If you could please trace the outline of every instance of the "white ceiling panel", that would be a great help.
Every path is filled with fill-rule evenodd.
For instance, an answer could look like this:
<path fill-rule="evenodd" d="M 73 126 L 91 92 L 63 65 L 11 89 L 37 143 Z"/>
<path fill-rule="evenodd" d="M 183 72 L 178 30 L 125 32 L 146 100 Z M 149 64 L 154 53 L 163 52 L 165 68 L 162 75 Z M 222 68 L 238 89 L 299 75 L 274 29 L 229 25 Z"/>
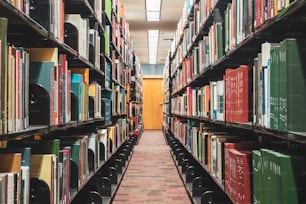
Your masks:
<path fill-rule="evenodd" d="M 148 40 L 147 29 L 160 29 L 160 34 L 158 43 L 157 60 L 157 64 L 163 64 L 166 57 L 171 44 L 171 38 L 172 40 L 180 17 L 181 17 L 183 8 L 184 0 L 161 0 L 161 13 L 159 22 L 146 22 L 146 11 L 145 0 L 120 0 L 120 2 L 124 4 L 125 9 L 125 13 L 126 19 L 130 26 L 130 31 L 133 38 L 134 48 L 142 64 L 149 64 L 148 51 Z"/>

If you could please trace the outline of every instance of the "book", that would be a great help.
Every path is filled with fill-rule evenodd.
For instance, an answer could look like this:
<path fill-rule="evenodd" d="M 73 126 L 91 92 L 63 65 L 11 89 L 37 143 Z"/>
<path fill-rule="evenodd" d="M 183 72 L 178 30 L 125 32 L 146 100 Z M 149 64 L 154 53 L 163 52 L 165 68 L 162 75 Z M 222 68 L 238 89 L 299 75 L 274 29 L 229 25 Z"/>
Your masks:
<path fill-rule="evenodd" d="M 21 160 L 20 175 L 21 179 L 20 194 L 20 203 L 23 204 L 28 204 L 30 201 L 30 166 L 31 152 L 31 148 L 25 147 L 23 148 L 1 148 L 0 150 L 0 154 L 4 154 L 21 153 Z"/>
<path fill-rule="evenodd" d="M 0 167 L 0 173 L 14 173 L 15 175 L 16 176 L 12 176 L 12 174 L 10 174 L 11 178 L 7 178 L 9 179 L 14 179 L 14 182 L 11 182 L 13 180 L 10 180 L 10 183 L 8 184 L 6 188 L 9 189 L 13 189 L 15 190 L 9 192 L 8 195 L 8 202 L 6 203 L 20 203 L 21 193 L 21 175 L 22 171 L 21 167 L 22 159 L 22 154 L 20 153 L 0 153 L 1 166 Z"/>
<path fill-rule="evenodd" d="M 84 59 L 88 60 L 89 58 L 89 19 L 85 18 L 82 18 L 80 14 L 65 14 L 65 23 L 69 23 L 73 25 L 77 31 L 78 33 L 78 39 L 77 50 L 81 57 L 82 56 Z M 72 47 L 75 47 L 75 45 L 72 45 Z"/>
<path fill-rule="evenodd" d="M 34 125 L 35 124 L 42 124 L 53 125 L 55 124 L 54 117 L 54 79 L 54 66 L 55 66 L 54 62 L 50 62 L 44 61 L 46 62 L 30 62 L 29 79 L 30 84 L 36 85 L 39 88 L 46 91 L 42 91 L 43 96 L 36 95 L 35 98 L 31 99 L 37 102 L 30 105 L 30 124 Z M 45 117 L 41 117 L 41 111 L 48 111 Z M 31 85 L 30 89 L 32 88 L 34 92 L 34 89 Z"/>
<path fill-rule="evenodd" d="M 45 199 L 50 201 L 50 204 L 56 202 L 57 196 L 56 190 L 57 184 L 57 176 L 56 171 L 57 173 L 56 160 L 56 156 L 53 154 L 35 154 L 31 156 L 31 170 L 30 174 L 31 178 L 35 178 L 40 180 L 46 183 L 49 189 L 44 189 L 44 191 L 49 191 L 49 198 L 45 198 Z"/>
<path fill-rule="evenodd" d="M 108 129 L 98 129 L 97 134 L 98 134 L 98 138 L 100 150 L 100 161 L 105 161 L 109 158 L 108 155 Z"/>
<path fill-rule="evenodd" d="M 279 130 L 279 104 L 280 84 L 280 46 L 276 46 L 272 48 L 271 49 L 271 58 L 270 77 L 270 128 L 275 130 Z"/>
<path fill-rule="evenodd" d="M 6 112 L 7 105 L 6 101 L 7 99 L 7 82 L 6 84 L 7 76 L 7 48 L 6 50 L 7 42 L 7 38 L 8 20 L 5 18 L 0 18 L 0 34 L 1 48 L 0 46 L 1 54 L 0 58 L 1 66 L 1 71 L 0 75 L 1 83 L 0 82 L 1 86 L 0 94 L 1 98 L 0 103 L 1 112 L 0 123 L 0 131 L 3 133 L 7 133 L 7 124 L 6 126 L 7 110 Z"/>
<path fill-rule="evenodd" d="M 82 120 L 82 102 L 83 82 L 83 78 L 81 74 L 72 74 L 71 77 L 71 91 L 76 95 L 77 99 L 77 111 L 76 116 L 77 114 L 77 120 L 80 121 Z"/>
<path fill-rule="evenodd" d="M 279 112 L 280 130 L 284 131 L 301 132 L 305 132 L 305 127 L 302 121 L 304 121 L 305 117 L 301 112 L 304 112 L 305 108 L 303 104 L 306 100 L 306 93 L 304 93 L 305 88 L 306 88 L 304 83 L 305 79 L 303 72 L 303 65 L 305 60 L 302 56 L 306 54 L 305 48 L 306 44 L 304 40 L 291 38 L 285 40 L 281 42 L 280 55 L 280 89 L 279 108 Z"/>

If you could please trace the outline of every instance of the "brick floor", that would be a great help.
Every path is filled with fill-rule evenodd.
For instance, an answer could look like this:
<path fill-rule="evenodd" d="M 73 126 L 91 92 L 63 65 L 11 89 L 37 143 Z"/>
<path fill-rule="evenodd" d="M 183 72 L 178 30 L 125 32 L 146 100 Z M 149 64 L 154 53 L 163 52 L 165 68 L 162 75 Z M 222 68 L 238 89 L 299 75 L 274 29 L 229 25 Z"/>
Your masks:
<path fill-rule="evenodd" d="M 176 204 L 190 204 L 191 202 L 180 178 L 174 163 L 172 159 L 167 145 L 161 131 L 145 131 L 138 145 L 135 146 L 134 153 L 124 177 L 117 192 L 113 201 L 113 204 L 118 204 L 122 203 L 126 204 L 131 203 L 141 203 Z"/>

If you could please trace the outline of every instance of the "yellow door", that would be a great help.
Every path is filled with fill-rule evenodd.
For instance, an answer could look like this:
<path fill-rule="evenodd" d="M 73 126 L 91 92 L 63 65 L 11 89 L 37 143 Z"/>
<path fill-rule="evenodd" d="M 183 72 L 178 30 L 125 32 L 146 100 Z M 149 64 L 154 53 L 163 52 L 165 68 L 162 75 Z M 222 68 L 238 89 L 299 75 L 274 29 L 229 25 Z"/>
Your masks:
<path fill-rule="evenodd" d="M 163 80 L 161 75 L 161 77 L 151 76 L 144 76 L 143 79 L 143 116 L 144 128 L 147 130 L 161 130 L 162 128 L 162 115 L 163 87 Z"/>

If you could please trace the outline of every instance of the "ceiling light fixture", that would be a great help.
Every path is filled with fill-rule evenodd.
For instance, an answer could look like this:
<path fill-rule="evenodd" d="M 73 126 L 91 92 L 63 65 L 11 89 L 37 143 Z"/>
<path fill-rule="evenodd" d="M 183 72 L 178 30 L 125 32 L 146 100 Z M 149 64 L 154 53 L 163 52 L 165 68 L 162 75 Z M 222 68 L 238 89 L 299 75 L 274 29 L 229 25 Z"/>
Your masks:
<path fill-rule="evenodd" d="M 160 21 L 160 14 L 161 0 L 146 0 L 146 9 L 147 21 Z"/>
<path fill-rule="evenodd" d="M 148 34 L 149 48 L 149 64 L 156 64 L 157 58 L 158 38 L 159 40 L 159 30 L 148 30 Z"/>

